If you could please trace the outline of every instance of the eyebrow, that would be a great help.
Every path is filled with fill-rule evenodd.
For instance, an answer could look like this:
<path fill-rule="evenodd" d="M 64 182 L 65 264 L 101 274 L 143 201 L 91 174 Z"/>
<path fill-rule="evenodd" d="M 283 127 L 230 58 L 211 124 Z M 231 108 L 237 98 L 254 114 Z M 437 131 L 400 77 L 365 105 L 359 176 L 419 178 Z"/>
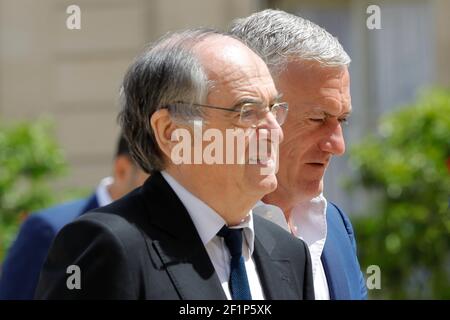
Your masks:
<path fill-rule="evenodd" d="M 261 100 L 252 98 L 243 98 L 236 103 L 233 108 L 238 108 L 245 104 L 261 104 L 262 102 Z"/>
<path fill-rule="evenodd" d="M 278 93 L 273 99 L 272 97 L 272 102 L 279 102 L 281 99 L 283 95 L 282 93 Z"/>
<path fill-rule="evenodd" d="M 244 98 L 240 100 L 233 106 L 233 110 L 235 110 L 239 109 L 242 105 L 247 104 L 257 104 L 262 105 L 263 103 L 263 101 L 259 99 L 249 98 Z M 283 95 L 282 93 L 278 93 L 277 95 L 272 98 L 271 99 L 271 103 L 269 104 L 272 104 L 280 101 Z"/>
<path fill-rule="evenodd" d="M 313 110 L 310 112 L 308 113 L 322 113 L 326 115 L 328 117 L 334 117 L 347 116 L 351 115 L 353 110 L 352 106 L 350 106 L 350 110 L 344 113 L 339 115 L 335 115 L 328 112 L 322 109 L 324 108 L 320 107 L 313 107 Z"/>

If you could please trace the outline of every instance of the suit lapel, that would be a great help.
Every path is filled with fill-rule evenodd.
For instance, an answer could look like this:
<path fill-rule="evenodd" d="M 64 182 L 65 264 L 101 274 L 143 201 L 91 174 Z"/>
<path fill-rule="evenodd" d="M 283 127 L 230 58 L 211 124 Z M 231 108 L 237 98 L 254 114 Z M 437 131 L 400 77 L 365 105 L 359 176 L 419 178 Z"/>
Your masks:
<path fill-rule="evenodd" d="M 289 257 L 283 256 L 282 250 L 274 250 L 277 245 L 276 240 L 270 233 L 266 231 L 264 227 L 261 223 L 257 223 L 260 218 L 255 216 L 255 236 L 254 253 L 253 255 L 256 267 L 259 277 L 266 299 L 271 300 L 288 300 L 299 299 L 301 295 L 296 286 L 291 263 Z"/>
<path fill-rule="evenodd" d="M 166 270 L 181 299 L 227 299 L 204 246 L 192 221 L 184 206 L 159 172 L 153 174 L 142 189 L 143 196 L 150 214 L 150 225 L 158 229 L 158 238 L 152 237 L 153 240 L 147 240 L 149 251 L 153 250 L 158 254 L 156 259 L 161 263 L 160 267 Z"/>
<path fill-rule="evenodd" d="M 327 220 L 328 226 L 327 237 L 321 259 L 323 264 L 324 269 L 326 276 L 330 294 L 330 299 L 335 300 L 347 300 L 351 298 L 348 283 L 348 279 L 340 253 L 339 245 L 342 241 L 337 235 L 334 213 L 328 210 L 327 215 Z"/>
<path fill-rule="evenodd" d="M 181 299 L 186 300 L 226 300 L 225 294 L 212 264 L 205 249 L 198 249 L 193 252 L 193 247 L 186 245 L 181 245 L 177 248 L 166 248 L 162 242 L 158 241 L 153 241 L 152 246 L 156 250 L 161 261 L 168 273 L 170 278 L 178 293 Z"/>

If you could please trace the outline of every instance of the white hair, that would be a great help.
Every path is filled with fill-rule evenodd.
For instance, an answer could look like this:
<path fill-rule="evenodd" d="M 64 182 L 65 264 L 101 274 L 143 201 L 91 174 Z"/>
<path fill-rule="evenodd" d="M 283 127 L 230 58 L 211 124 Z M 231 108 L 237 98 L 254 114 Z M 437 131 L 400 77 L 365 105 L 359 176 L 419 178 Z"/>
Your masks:
<path fill-rule="evenodd" d="M 333 67 L 342 66 L 349 66 L 351 59 L 337 39 L 324 29 L 310 21 L 289 13 L 278 10 L 267 9 L 253 14 L 247 17 L 234 20 L 230 27 L 230 33 L 243 41 L 249 47 L 262 57 L 273 74 L 282 71 L 289 61 L 296 60 L 310 60 L 317 61 L 320 65 Z"/>

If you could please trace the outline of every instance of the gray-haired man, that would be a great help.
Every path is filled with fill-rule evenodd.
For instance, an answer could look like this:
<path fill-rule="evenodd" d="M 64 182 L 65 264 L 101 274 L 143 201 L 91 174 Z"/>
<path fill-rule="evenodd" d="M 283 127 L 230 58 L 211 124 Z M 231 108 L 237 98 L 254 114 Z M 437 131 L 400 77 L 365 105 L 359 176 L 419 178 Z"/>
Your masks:
<path fill-rule="evenodd" d="M 242 19 L 235 20 L 231 27 L 231 33 L 241 39 L 264 59 L 268 65 L 278 90 L 289 104 L 290 110 L 286 122 L 283 126 L 284 140 L 280 146 L 280 168 L 277 174 L 278 186 L 276 190 L 262 199 L 265 203 L 277 206 L 282 209 L 292 233 L 306 241 L 311 252 L 316 299 L 366 299 L 367 292 L 356 254 L 356 246 L 351 224 L 347 216 L 335 204 L 326 201 L 322 193 L 324 173 L 333 155 L 341 155 L 346 150 L 341 125 L 346 122 L 351 112 L 350 81 L 348 69 L 350 59 L 336 38 L 320 27 L 310 21 L 282 11 L 274 10 L 264 10 Z"/>

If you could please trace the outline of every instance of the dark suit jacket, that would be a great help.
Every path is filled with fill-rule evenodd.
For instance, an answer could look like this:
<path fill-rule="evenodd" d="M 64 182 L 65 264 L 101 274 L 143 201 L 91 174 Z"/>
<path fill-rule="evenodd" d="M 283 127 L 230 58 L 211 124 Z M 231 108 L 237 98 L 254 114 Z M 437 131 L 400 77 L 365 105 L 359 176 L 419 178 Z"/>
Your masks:
<path fill-rule="evenodd" d="M 226 299 L 218 277 L 191 219 L 185 208 L 160 173 L 154 173 L 141 188 L 135 190 L 123 198 L 107 206 L 86 214 L 62 229 L 55 240 L 41 274 L 36 294 L 37 299 Z M 266 299 L 314 299 L 310 256 L 306 245 L 276 225 L 254 215 L 255 241 L 253 257 Z M 81 273 L 81 289 L 67 289 L 66 282 L 69 276 L 66 272 L 68 266 L 74 264 L 80 267 Z"/>
<path fill-rule="evenodd" d="M 344 212 L 331 202 L 328 202 L 327 211 L 327 237 L 321 259 L 327 279 L 331 299 L 336 300 L 354 300 L 367 299 L 367 290 L 364 277 L 361 271 L 357 256 L 356 243 L 352 226 L 349 219 Z"/>
<path fill-rule="evenodd" d="M 3 262 L 0 279 L 0 300 L 28 300 L 33 299 L 41 270 L 53 240 L 62 227 L 71 222 L 87 211 L 93 210 L 99 206 L 95 195 L 95 193 L 88 198 L 65 203 L 31 214 L 23 223 L 16 239 L 9 250 L 6 258 Z"/>

